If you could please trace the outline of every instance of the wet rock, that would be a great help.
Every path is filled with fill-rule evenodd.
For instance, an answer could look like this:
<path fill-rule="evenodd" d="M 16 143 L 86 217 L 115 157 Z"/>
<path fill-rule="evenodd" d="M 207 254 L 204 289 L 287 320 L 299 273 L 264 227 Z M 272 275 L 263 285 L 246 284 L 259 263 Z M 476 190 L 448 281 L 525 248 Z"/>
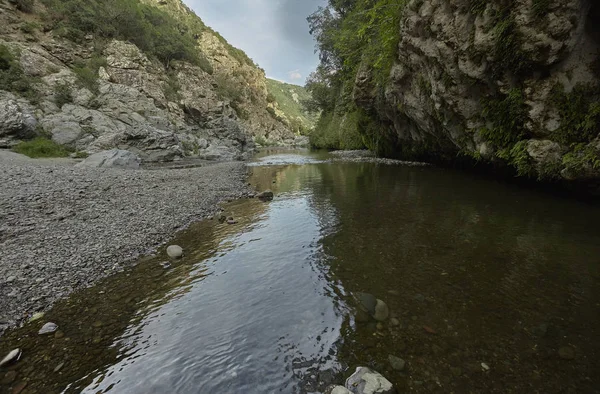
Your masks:
<path fill-rule="evenodd" d="M 396 391 L 392 384 L 387 379 L 377 372 L 365 367 L 358 367 L 353 375 L 352 375 L 346 380 L 345 387 L 353 393 L 356 394 L 395 394 Z"/>
<path fill-rule="evenodd" d="M 426 301 L 426 297 L 422 294 L 417 294 L 412 298 L 415 300 L 419 302 L 424 302 Z"/>
<path fill-rule="evenodd" d="M 395 318 L 391 318 L 390 321 L 391 325 L 394 326 L 398 326 L 400 325 L 400 321 L 399 320 Z"/>
<path fill-rule="evenodd" d="M 56 373 L 58 372 L 64 367 L 65 363 L 66 362 L 61 362 L 61 363 L 57 365 L 54 369 L 55 374 Z"/>
<path fill-rule="evenodd" d="M 25 381 L 17 384 L 13 389 L 11 393 L 12 394 L 18 394 L 22 393 L 25 388 L 26 388 L 28 384 L 29 383 Z"/>
<path fill-rule="evenodd" d="M 326 389 L 324 393 L 325 394 L 351 394 L 353 393 L 344 387 L 342 386 L 337 385 L 339 386 L 331 386 Z"/>
<path fill-rule="evenodd" d="M 403 371 L 405 368 L 406 364 L 405 360 L 402 359 L 393 355 L 389 355 L 388 358 L 389 362 L 393 369 L 397 370 L 398 371 Z"/>
<path fill-rule="evenodd" d="M 56 323 L 49 322 L 45 324 L 44 325 L 39 331 L 38 334 L 41 335 L 45 335 L 55 333 L 58 329 L 58 325 L 54 324 Z"/>
<path fill-rule="evenodd" d="M 262 192 L 257 194 L 256 197 L 262 201 L 269 201 L 273 200 L 274 196 L 273 192 L 269 190 L 266 190 Z"/>
<path fill-rule="evenodd" d="M 21 349 L 17 348 L 8 353 L 0 362 L 0 367 L 7 365 L 19 359 L 21 354 Z"/>
<path fill-rule="evenodd" d="M 488 364 L 482 362 L 481 365 L 482 370 L 487 372 L 488 370 L 489 372 L 490 368 Z"/>
<path fill-rule="evenodd" d="M 461 376 L 462 374 L 462 369 L 457 367 L 451 367 L 450 369 L 452 374 L 457 377 Z"/>
<path fill-rule="evenodd" d="M 377 299 L 375 308 L 375 312 L 373 316 L 376 320 L 381 322 L 387 320 L 389 316 L 389 309 L 386 303 L 379 299 Z"/>
<path fill-rule="evenodd" d="M 432 328 L 428 326 L 423 326 L 423 329 L 426 333 L 431 334 L 437 334 L 437 331 Z"/>
<path fill-rule="evenodd" d="M 355 319 L 358 322 L 364 323 L 369 322 L 371 318 L 369 314 L 365 311 L 361 309 L 356 310 Z"/>
<path fill-rule="evenodd" d="M 60 331 L 56 331 L 54 335 L 54 336 L 56 339 L 60 339 L 64 337 L 64 332 Z"/>
<path fill-rule="evenodd" d="M 160 263 L 159 263 L 162 268 L 167 269 L 171 267 L 171 263 L 167 261 L 165 261 Z"/>
<path fill-rule="evenodd" d="M 384 325 L 380 322 L 381 323 L 377 323 L 376 327 L 378 331 L 383 331 L 384 329 Z"/>
<path fill-rule="evenodd" d="M 572 347 L 568 346 L 563 346 L 565 347 L 561 347 L 558 351 L 558 353 L 561 359 L 567 360 L 571 360 L 575 359 L 576 353 L 575 355 L 575 351 Z"/>
<path fill-rule="evenodd" d="M 131 169 L 139 169 L 141 160 L 136 154 L 126 150 L 113 149 L 111 150 L 103 151 L 92 155 L 76 165 L 76 167 L 110 168 Z"/>
<path fill-rule="evenodd" d="M 182 257 L 183 255 L 183 250 L 180 246 L 176 245 L 170 245 L 167 249 L 167 254 L 170 258 L 177 259 Z"/>
<path fill-rule="evenodd" d="M 8 371 L 4 376 L 0 384 L 4 385 L 8 385 L 14 382 L 17 376 L 17 372 L 15 371 Z"/>
<path fill-rule="evenodd" d="M 31 318 L 30 317 L 29 322 L 33 322 L 38 320 L 42 318 L 44 315 L 44 313 L 43 312 L 39 312 L 34 314 L 33 314 Z"/>
<path fill-rule="evenodd" d="M 359 292 L 360 293 L 356 293 L 356 298 L 359 303 L 361 308 L 371 316 L 375 314 L 375 310 L 377 302 L 377 298 L 371 294 Z"/>

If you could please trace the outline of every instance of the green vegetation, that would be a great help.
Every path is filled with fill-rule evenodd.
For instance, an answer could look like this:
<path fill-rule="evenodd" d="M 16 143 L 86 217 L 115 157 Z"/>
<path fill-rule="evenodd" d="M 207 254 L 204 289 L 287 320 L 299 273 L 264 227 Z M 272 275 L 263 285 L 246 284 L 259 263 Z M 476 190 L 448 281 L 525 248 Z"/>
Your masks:
<path fill-rule="evenodd" d="M 36 32 L 40 27 L 37 23 L 31 22 L 23 22 L 19 27 L 22 32 L 26 34 L 32 34 Z"/>
<path fill-rule="evenodd" d="M 28 98 L 34 102 L 38 101 L 31 85 L 31 78 L 27 78 L 11 50 L 7 45 L 0 45 L 0 89 L 5 90 L 22 95 Z"/>
<path fill-rule="evenodd" d="M 540 18 L 544 17 L 548 12 L 551 4 L 551 0 L 533 0 L 533 6 L 532 10 L 535 17 Z"/>
<path fill-rule="evenodd" d="M 306 110 L 302 103 L 311 100 L 311 94 L 303 87 L 270 79 L 267 79 L 267 88 L 268 92 L 267 99 L 268 103 L 277 103 L 279 108 L 286 116 L 289 119 L 291 128 L 296 132 L 300 134 L 304 134 L 306 130 L 312 129 L 315 125 L 318 118 L 318 114 Z"/>
<path fill-rule="evenodd" d="M 359 119 L 360 115 L 357 109 L 357 111 L 340 114 L 333 112 L 326 113 L 321 116 L 314 129 L 309 135 L 311 146 L 319 148 L 330 149 L 363 149 L 365 146 L 363 142 L 363 138 L 359 131 Z"/>
<path fill-rule="evenodd" d="M 589 169 L 600 170 L 600 150 L 596 147 L 580 143 L 581 144 L 575 144 L 571 146 L 572 150 L 564 156 L 562 163 L 565 169 L 569 174 L 576 175 L 581 175 L 586 173 Z"/>
<path fill-rule="evenodd" d="M 65 104 L 73 102 L 72 91 L 71 93 L 71 88 L 68 84 L 64 83 L 60 83 L 55 86 L 54 90 L 55 104 L 60 108 Z"/>
<path fill-rule="evenodd" d="M 73 66 L 72 71 L 76 74 L 79 85 L 88 89 L 94 93 L 97 93 L 98 89 L 98 72 L 100 67 L 105 67 L 107 64 L 105 58 L 99 54 L 101 50 L 97 49 L 95 54 L 86 62 L 76 62 Z"/>
<path fill-rule="evenodd" d="M 23 12 L 28 13 L 32 12 L 34 7 L 34 0 L 10 0 L 11 2 L 12 3 L 16 5 L 17 9 Z"/>
<path fill-rule="evenodd" d="M 197 47 L 194 35 L 180 23 L 177 19 L 155 7 L 141 3 L 137 0 L 42 0 L 48 11 L 47 18 L 53 29 L 59 34 L 76 42 L 83 42 L 87 34 L 91 34 L 97 39 L 119 39 L 132 42 L 149 55 L 159 60 L 168 67 L 171 61 L 178 60 L 186 61 L 199 66 L 207 72 L 212 73 L 212 67 L 206 58 Z"/>
<path fill-rule="evenodd" d="M 328 6 L 320 9 L 308 18 L 311 33 L 317 40 L 321 63 L 317 69 L 308 79 L 306 87 L 313 97 L 305 102 L 306 109 L 311 112 L 322 111 L 321 119 L 311 137 L 314 146 L 335 149 L 347 146 L 360 147 L 364 146 L 363 138 L 358 139 L 355 135 L 360 135 L 367 140 L 371 139 L 370 131 L 363 127 L 371 122 L 359 122 L 358 118 L 364 117 L 357 112 L 351 101 L 351 94 L 353 83 L 360 68 L 370 71 L 373 83 L 381 87 L 387 79 L 394 59 L 397 55 L 397 48 L 400 37 L 400 21 L 407 0 L 329 0 Z M 344 130 L 333 132 L 339 117 L 344 112 L 348 117 L 357 121 L 346 121 Z M 345 137 L 344 131 L 351 134 Z"/>
<path fill-rule="evenodd" d="M 483 116 L 487 121 L 493 125 L 492 129 L 485 128 L 480 131 L 483 138 L 491 142 L 498 148 L 508 148 L 524 138 L 526 135 L 525 123 L 528 118 L 528 107 L 525 103 L 522 91 L 518 88 L 514 88 L 501 98 L 489 101 L 484 107 Z"/>
<path fill-rule="evenodd" d="M 67 157 L 70 152 L 62 146 L 45 137 L 39 137 L 32 140 L 22 142 L 13 147 L 13 151 L 34 158 Z"/>
<path fill-rule="evenodd" d="M 561 143 L 566 145 L 589 142 L 597 136 L 600 132 L 600 87 L 596 86 L 579 84 L 575 86 L 571 92 L 567 94 L 561 84 L 557 84 L 553 89 L 552 94 L 552 100 L 561 119 L 560 127 L 553 134 L 553 139 Z"/>

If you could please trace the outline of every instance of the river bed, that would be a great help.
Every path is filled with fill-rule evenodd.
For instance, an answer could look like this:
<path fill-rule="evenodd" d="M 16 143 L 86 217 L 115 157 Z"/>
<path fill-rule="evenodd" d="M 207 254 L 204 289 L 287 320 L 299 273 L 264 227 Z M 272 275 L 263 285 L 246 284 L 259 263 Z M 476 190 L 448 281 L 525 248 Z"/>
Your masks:
<path fill-rule="evenodd" d="M 0 356 L 17 347 L 24 349 L 20 361 L 0 371 L 0 392 L 48 393 L 320 393 L 331 383 L 341 384 L 357 365 L 370 366 L 386 376 L 401 392 L 482 392 L 513 393 L 598 392 L 600 339 L 600 233 L 594 226 L 600 219 L 599 207 L 445 169 L 334 160 L 326 153 L 266 151 L 252 162 L 250 181 L 258 190 L 273 189 L 275 201 L 241 200 L 224 206 L 226 215 L 235 218 L 235 225 L 206 220 L 193 225 L 171 241 L 184 247 L 185 257 L 169 264 L 164 250 L 145 258 L 138 265 L 61 301 L 39 320 L 7 333 L 0 340 Z M 352 295 L 360 292 L 370 293 L 387 303 L 392 318 L 381 324 L 356 318 L 357 303 Z M 58 333 L 39 337 L 37 331 L 48 320 L 59 325 Z M 391 367 L 388 356 L 401 357 L 407 363 L 402 372 Z"/>

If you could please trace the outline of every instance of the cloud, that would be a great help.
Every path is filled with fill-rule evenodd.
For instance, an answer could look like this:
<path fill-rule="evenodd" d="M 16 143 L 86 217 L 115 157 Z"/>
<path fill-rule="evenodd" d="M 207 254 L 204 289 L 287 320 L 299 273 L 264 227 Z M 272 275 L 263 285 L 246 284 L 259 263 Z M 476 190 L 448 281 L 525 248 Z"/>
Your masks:
<path fill-rule="evenodd" d="M 302 79 L 302 75 L 300 72 L 300 70 L 296 70 L 288 72 L 288 77 L 292 80 L 298 80 Z"/>
<path fill-rule="evenodd" d="M 314 52 L 315 43 L 310 34 L 306 18 L 320 6 L 325 4 L 327 0 L 182 0 L 192 8 L 205 23 L 215 29 L 233 45 L 245 51 L 271 77 L 291 83 L 301 83 L 302 78 L 315 70 L 319 58 Z"/>

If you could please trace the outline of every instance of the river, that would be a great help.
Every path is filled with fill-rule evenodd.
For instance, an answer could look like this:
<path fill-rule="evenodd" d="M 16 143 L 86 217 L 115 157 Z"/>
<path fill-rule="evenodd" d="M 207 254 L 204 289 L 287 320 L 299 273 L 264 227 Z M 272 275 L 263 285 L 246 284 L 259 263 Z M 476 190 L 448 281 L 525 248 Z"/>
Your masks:
<path fill-rule="evenodd" d="M 138 265 L 57 303 L 42 319 L 7 333 L 0 341 L 0 355 L 18 346 L 24 350 L 21 361 L 0 371 L 2 393 L 27 384 L 22 393 L 320 393 L 331 383 L 342 383 L 357 365 L 370 366 L 386 376 L 401 392 L 474 392 L 517 393 L 600 392 L 600 231 L 594 227 L 600 220 L 600 209 L 594 205 L 446 169 L 332 160 L 328 153 L 266 152 L 258 155 L 250 167 L 250 182 L 260 190 L 273 189 L 275 201 L 242 200 L 225 205 L 225 212 L 238 222 L 231 224 L 206 221 L 195 224 L 172 240 L 185 249 L 185 257 L 165 268 L 165 250 L 143 259 Z M 389 306 L 391 318 L 383 323 L 357 318 L 357 292 L 371 293 Z M 59 332 L 48 337 L 36 334 L 46 320 L 59 324 Z M 393 370 L 388 359 L 391 354 L 407 361 L 404 371 Z"/>

